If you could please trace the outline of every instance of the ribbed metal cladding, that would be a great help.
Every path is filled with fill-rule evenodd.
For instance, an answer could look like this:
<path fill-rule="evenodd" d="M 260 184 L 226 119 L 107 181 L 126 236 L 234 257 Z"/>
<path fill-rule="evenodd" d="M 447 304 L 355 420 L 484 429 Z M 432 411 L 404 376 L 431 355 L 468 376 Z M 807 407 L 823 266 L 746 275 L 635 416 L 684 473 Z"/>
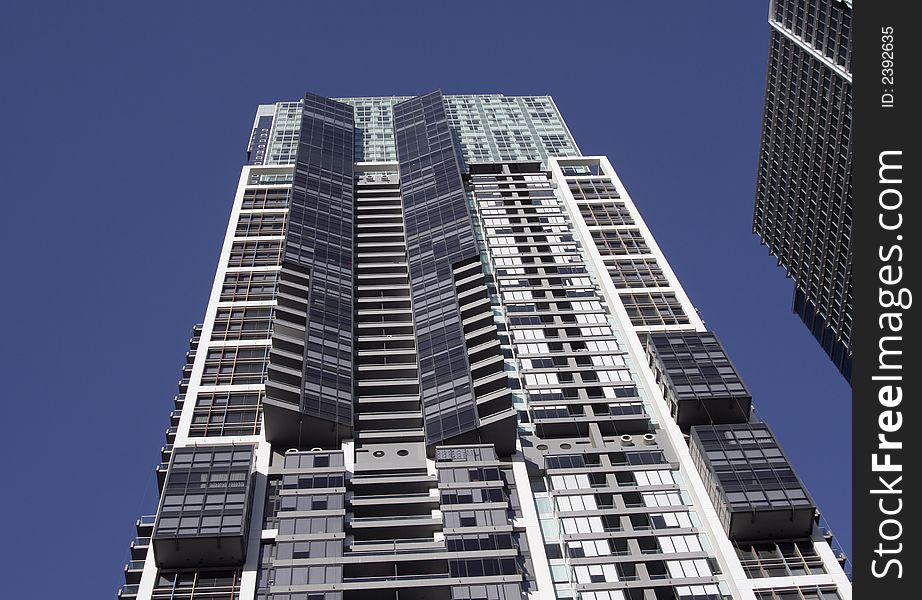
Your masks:
<path fill-rule="evenodd" d="M 300 439 L 308 421 L 331 423 L 330 427 L 312 428 L 310 434 L 319 442 L 350 437 L 353 417 L 353 285 L 354 124 L 352 107 L 317 95 L 305 94 L 280 281 L 280 314 L 273 332 L 273 357 L 267 385 L 266 429 L 270 441 Z M 299 355 L 302 360 L 299 378 L 292 363 Z M 296 420 L 289 412 L 296 409 L 302 414 Z M 287 288 L 290 298 L 281 294 Z"/>
<path fill-rule="evenodd" d="M 395 105 L 394 118 L 404 211 L 412 303 L 417 337 L 421 395 L 427 443 L 433 444 L 476 429 L 479 422 L 460 311 L 454 288 L 453 266 L 466 260 L 480 259 L 466 200 L 460 168 L 443 104 L 441 91 L 435 91 Z"/>
<path fill-rule="evenodd" d="M 850 4 L 842 0 L 775 0 L 772 5 L 772 21 L 821 53 L 822 55 L 847 71 L 851 73 L 851 32 L 852 10 Z"/>
<path fill-rule="evenodd" d="M 851 126 L 852 117 L 851 50 L 851 7 L 848 3 L 830 0 L 778 0 L 772 3 L 770 21 L 776 26 L 771 33 L 753 229 L 796 285 L 793 308 L 848 381 L 851 375 L 852 283 L 851 261 L 852 205 Z"/>

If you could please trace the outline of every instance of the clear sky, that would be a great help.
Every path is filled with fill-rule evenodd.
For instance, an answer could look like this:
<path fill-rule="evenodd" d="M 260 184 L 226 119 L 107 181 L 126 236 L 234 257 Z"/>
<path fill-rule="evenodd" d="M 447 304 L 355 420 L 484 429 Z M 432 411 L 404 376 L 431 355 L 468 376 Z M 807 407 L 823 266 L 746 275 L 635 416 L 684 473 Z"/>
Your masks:
<path fill-rule="evenodd" d="M 306 90 L 329 96 L 416 94 L 440 88 L 446 93 L 551 94 L 584 153 L 609 156 L 708 327 L 717 331 L 752 392 L 760 415 L 771 424 L 842 544 L 850 548 L 850 389 L 791 310 L 792 284 L 750 231 L 768 42 L 767 0 L 709 2 L 375 2 L 366 4 L 321 2 L 6 2 L 0 12 L 0 69 L 4 141 L 0 148 L 4 211 L 0 223 L 3 409 L 7 460 L 0 509 L 2 596 L 20 600 L 56 597 L 49 586 L 68 590 L 71 598 L 114 598 L 137 516 L 155 508 L 155 472 L 192 324 L 202 319 L 256 104 L 297 98 Z"/>

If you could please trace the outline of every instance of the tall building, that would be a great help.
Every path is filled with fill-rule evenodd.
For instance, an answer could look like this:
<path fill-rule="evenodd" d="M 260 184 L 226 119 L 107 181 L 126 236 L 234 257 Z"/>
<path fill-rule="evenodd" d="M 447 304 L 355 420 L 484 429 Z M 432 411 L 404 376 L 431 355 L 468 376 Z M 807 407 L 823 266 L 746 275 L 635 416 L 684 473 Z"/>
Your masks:
<path fill-rule="evenodd" d="M 581 155 L 553 101 L 548 96 L 457 95 L 434 92 L 420 96 L 328 99 L 308 93 L 303 100 L 259 106 L 203 324 L 195 327 L 159 468 L 160 500 L 156 516 L 140 518 L 120 598 L 152 600 L 676 600 L 849 600 L 852 590 L 813 503 L 767 426 L 753 417 L 751 397 L 715 334 L 705 328 L 607 158 Z"/>
<path fill-rule="evenodd" d="M 852 108 L 851 45 L 850 41 L 852 2 L 848 0 L 771 0 L 770 8 L 771 36 L 753 229 L 795 283 L 793 311 L 799 316 L 848 381 L 851 376 L 852 284 L 850 244 L 852 224 L 852 177 L 850 144 Z"/>

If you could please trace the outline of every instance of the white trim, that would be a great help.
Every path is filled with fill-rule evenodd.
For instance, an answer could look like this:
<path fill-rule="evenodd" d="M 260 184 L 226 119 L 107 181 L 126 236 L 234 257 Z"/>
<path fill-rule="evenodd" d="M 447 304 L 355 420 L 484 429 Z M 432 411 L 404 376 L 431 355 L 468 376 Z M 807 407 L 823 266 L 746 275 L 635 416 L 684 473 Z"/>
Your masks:
<path fill-rule="evenodd" d="M 612 178 L 623 200 L 629 207 L 647 243 L 661 265 L 684 308 L 692 306 L 647 227 L 637 213 L 633 203 L 606 157 L 582 157 L 578 159 L 559 159 L 551 162 L 552 178 L 559 182 L 560 195 L 571 217 L 574 236 L 579 239 L 585 251 L 587 267 L 592 271 L 614 316 L 621 326 L 622 340 L 634 364 L 635 381 L 645 390 L 648 402 L 644 404 L 654 412 L 654 419 L 666 436 L 677 458 L 684 483 L 682 487 L 690 496 L 693 505 L 688 508 L 695 511 L 702 517 L 700 528 L 709 541 L 722 572 L 721 578 L 730 586 L 733 597 L 743 600 L 755 600 L 744 571 L 733 547 L 724 530 L 691 457 L 684 435 L 671 417 L 668 405 L 645 358 L 643 347 L 620 299 L 619 290 L 614 284 L 579 211 L 577 202 L 566 184 L 561 164 L 577 166 L 597 163 L 605 175 Z M 693 308 L 688 316 L 692 323 L 683 327 L 704 331 L 704 327 Z"/>
<path fill-rule="evenodd" d="M 529 551 L 532 557 L 535 581 L 535 588 L 529 595 L 529 600 L 537 600 L 548 599 L 556 597 L 554 584 L 550 569 L 550 564 L 545 551 L 545 544 L 540 526 L 540 522 L 521 445 L 520 437 L 516 442 L 517 450 L 512 459 L 512 469 L 522 515 L 514 524 L 516 528 L 524 528 Z"/>
<path fill-rule="evenodd" d="M 822 63 L 827 67 L 850 83 L 852 83 L 852 75 L 847 71 L 790 31 L 775 21 L 771 20 L 769 22 L 772 27 Z"/>
<path fill-rule="evenodd" d="M 668 405 L 645 358 L 645 351 L 636 334 L 640 331 L 691 329 L 706 331 L 705 327 L 649 230 L 638 213 L 634 204 L 607 158 L 599 157 L 564 158 L 551 161 L 552 177 L 560 184 L 561 196 L 573 222 L 573 233 L 581 242 L 586 253 L 587 265 L 593 273 L 622 330 L 639 384 L 645 389 L 649 407 L 654 413 L 654 419 L 666 434 L 679 460 L 679 470 L 685 483 L 684 490 L 689 493 L 695 509 L 704 517 L 701 528 L 708 538 L 722 572 L 720 576 L 730 587 L 734 597 L 746 600 L 754 599 L 754 590 L 773 586 L 764 579 L 748 579 L 732 543 L 726 535 L 698 472 L 692 461 L 684 435 L 671 417 Z M 653 253 L 670 282 L 670 289 L 676 293 L 691 320 L 691 325 L 648 327 L 633 326 L 620 300 L 619 292 L 623 290 L 616 287 L 579 211 L 577 202 L 570 191 L 560 166 L 561 163 L 577 166 L 583 164 L 598 164 L 605 176 L 611 177 Z M 823 560 L 828 574 L 784 577 L 786 585 L 835 585 L 844 600 L 851 600 L 851 585 L 827 543 L 814 540 L 814 547 Z M 772 578 L 776 586 L 778 578 Z"/>
<path fill-rule="evenodd" d="M 232 245 L 240 239 L 235 236 L 236 225 L 241 213 L 244 194 L 247 189 L 273 187 L 291 188 L 291 184 L 256 186 L 247 184 L 253 171 L 275 173 L 280 171 L 279 166 L 247 165 L 242 168 L 219 259 L 188 384 L 173 447 L 178 447 L 241 443 L 256 444 L 254 471 L 258 474 L 253 492 L 253 504 L 250 517 L 246 564 L 241 569 L 240 600 L 254 600 L 262 531 L 262 517 L 269 463 L 271 458 L 271 446 L 266 442 L 263 434 L 190 438 L 189 434 L 198 394 L 219 391 L 263 392 L 266 384 L 224 385 L 201 385 L 201 379 L 209 349 L 224 347 L 271 347 L 271 339 L 211 341 L 217 309 L 232 306 L 275 306 L 277 301 L 239 302 L 220 301 L 225 274 L 231 272 L 265 272 L 280 271 L 280 266 L 243 267 L 227 268 Z M 149 599 L 155 586 L 157 570 L 153 555 L 152 542 L 146 556 L 138 591 L 139 600 Z M 283 240 L 283 235 L 244 238 L 248 241 Z M 272 210 L 283 214 L 287 209 Z"/>

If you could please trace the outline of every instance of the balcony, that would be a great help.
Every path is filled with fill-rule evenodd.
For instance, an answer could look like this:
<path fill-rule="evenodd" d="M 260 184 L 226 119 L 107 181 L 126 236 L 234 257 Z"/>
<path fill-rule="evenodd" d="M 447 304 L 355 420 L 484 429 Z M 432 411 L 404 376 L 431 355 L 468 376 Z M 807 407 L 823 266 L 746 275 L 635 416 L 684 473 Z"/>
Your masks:
<path fill-rule="evenodd" d="M 417 537 L 431 537 L 442 528 L 442 518 L 429 515 L 400 515 L 393 516 L 353 517 L 349 524 L 350 530 L 355 540 L 364 541 L 385 541 L 393 537 L 397 533 L 402 535 L 411 534 L 417 534 Z"/>
<path fill-rule="evenodd" d="M 150 537 L 135 537 L 130 543 L 129 550 L 130 548 L 130 558 L 132 561 L 139 560 L 143 560 L 146 558 L 150 542 Z"/>
<path fill-rule="evenodd" d="M 150 537 L 156 519 L 156 515 L 143 515 L 136 522 L 136 529 L 138 537 Z"/>
<path fill-rule="evenodd" d="M 402 430 L 422 427 L 422 414 L 417 408 L 416 410 L 402 411 L 391 410 L 384 412 L 361 412 L 358 416 L 358 420 L 357 425 L 363 428 L 367 427 L 374 430 L 384 430 L 395 429 Z"/>
<path fill-rule="evenodd" d="M 155 467 L 155 471 L 157 479 L 158 485 L 158 489 L 162 492 L 168 470 L 169 464 L 165 462 L 161 462 Z"/>
<path fill-rule="evenodd" d="M 144 567 L 145 561 L 143 560 L 133 560 L 126 564 L 124 568 L 124 573 L 126 584 L 132 585 L 133 584 L 139 584 Z"/>
<path fill-rule="evenodd" d="M 372 541 L 352 540 L 349 544 L 349 551 L 359 553 L 371 552 L 378 553 L 390 553 L 390 554 L 423 552 L 434 551 L 445 551 L 445 543 L 437 541 L 432 537 L 419 537 L 417 538 L 395 538 L 384 541 Z"/>

